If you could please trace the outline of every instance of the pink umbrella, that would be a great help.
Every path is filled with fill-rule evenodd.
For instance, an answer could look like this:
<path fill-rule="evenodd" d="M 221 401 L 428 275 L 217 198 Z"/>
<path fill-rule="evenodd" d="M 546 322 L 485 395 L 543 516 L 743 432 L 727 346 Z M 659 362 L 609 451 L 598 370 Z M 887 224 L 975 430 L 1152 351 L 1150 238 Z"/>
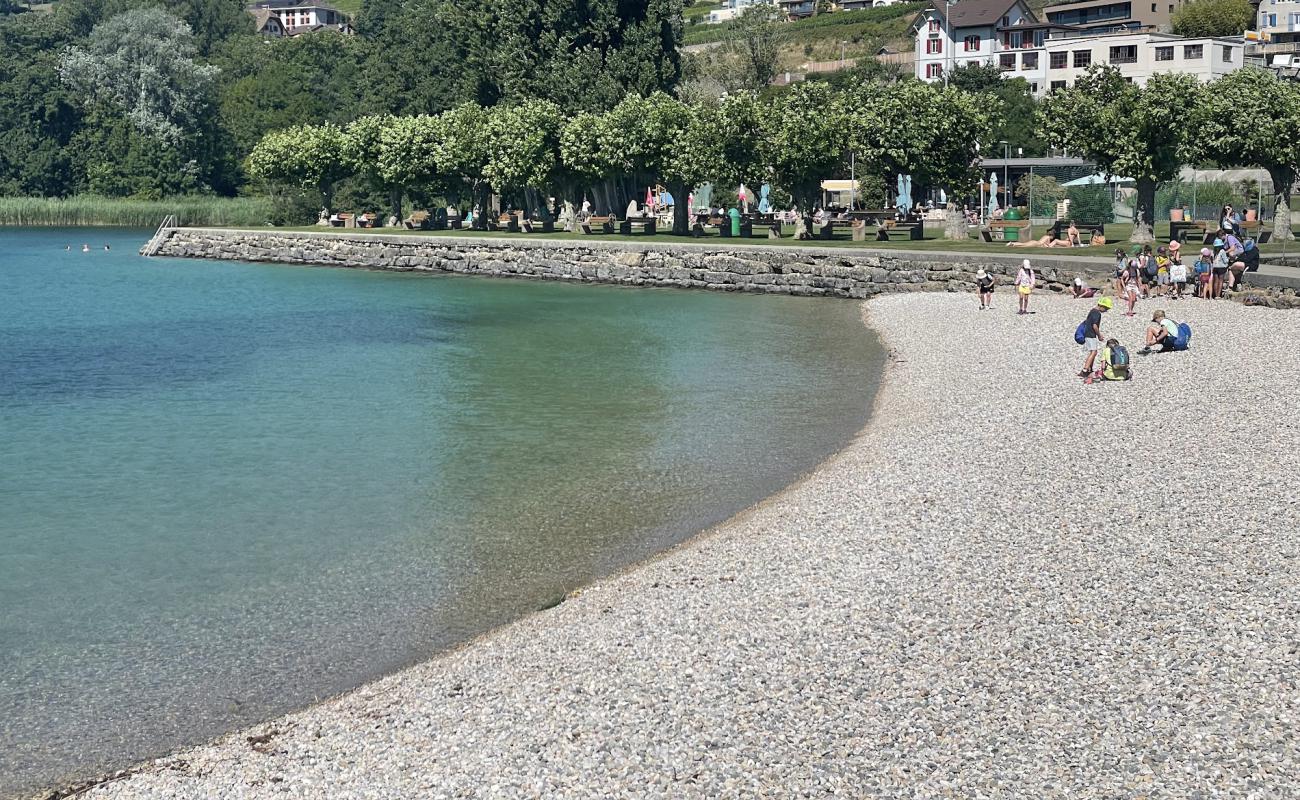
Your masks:
<path fill-rule="evenodd" d="M 648 187 L 647 192 L 645 204 L 647 208 L 653 208 L 654 204 L 653 193 L 652 188 Z"/>

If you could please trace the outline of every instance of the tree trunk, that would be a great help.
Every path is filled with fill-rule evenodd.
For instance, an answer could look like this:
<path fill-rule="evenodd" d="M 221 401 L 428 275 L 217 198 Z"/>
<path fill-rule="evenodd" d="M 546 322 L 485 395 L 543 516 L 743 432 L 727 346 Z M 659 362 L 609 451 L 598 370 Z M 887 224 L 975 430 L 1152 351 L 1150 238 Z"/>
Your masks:
<path fill-rule="evenodd" d="M 333 191 L 334 187 L 332 182 L 322 182 L 317 185 L 322 198 L 323 207 L 333 213 Z"/>
<path fill-rule="evenodd" d="M 1277 241 L 1291 241 L 1295 239 L 1291 226 L 1291 215 L 1289 206 L 1291 194 L 1291 189 L 1296 175 L 1291 170 L 1276 170 L 1270 169 L 1269 173 L 1273 183 L 1274 203 L 1273 239 Z"/>
<path fill-rule="evenodd" d="M 673 198 L 674 204 L 673 224 L 672 233 L 679 236 L 690 235 L 690 210 L 688 200 L 688 190 L 685 183 L 677 182 L 670 182 L 667 188 Z"/>
<path fill-rule="evenodd" d="M 393 188 L 389 190 L 389 196 L 391 215 L 400 222 L 402 219 L 402 207 L 403 193 L 400 188 Z"/>
<path fill-rule="evenodd" d="M 960 209 L 949 207 L 945 212 L 945 240 L 965 241 L 969 239 L 969 230 L 965 215 Z"/>
<path fill-rule="evenodd" d="M 1158 182 L 1145 178 L 1136 180 L 1136 187 L 1137 191 L 1132 234 L 1129 241 L 1142 244 L 1153 242 L 1154 238 L 1153 230 L 1155 197 Z"/>

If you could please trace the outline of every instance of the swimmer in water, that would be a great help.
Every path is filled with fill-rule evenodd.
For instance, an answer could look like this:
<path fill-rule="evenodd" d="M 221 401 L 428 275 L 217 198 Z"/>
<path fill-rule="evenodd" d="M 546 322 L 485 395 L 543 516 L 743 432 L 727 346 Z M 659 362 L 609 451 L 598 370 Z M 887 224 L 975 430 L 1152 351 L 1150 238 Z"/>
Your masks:
<path fill-rule="evenodd" d="M 83 244 L 81 252 L 86 253 L 90 252 L 90 248 L 88 244 Z"/>
<path fill-rule="evenodd" d="M 104 250 L 106 251 L 110 251 L 110 246 L 107 244 L 104 245 Z"/>

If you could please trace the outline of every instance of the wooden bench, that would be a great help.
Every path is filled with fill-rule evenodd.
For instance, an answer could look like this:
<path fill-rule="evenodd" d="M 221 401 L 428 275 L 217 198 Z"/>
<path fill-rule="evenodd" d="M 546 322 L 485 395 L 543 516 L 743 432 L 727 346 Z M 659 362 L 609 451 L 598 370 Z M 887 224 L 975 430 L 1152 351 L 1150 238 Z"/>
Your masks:
<path fill-rule="evenodd" d="M 612 234 L 614 231 L 614 218 L 611 216 L 590 216 L 580 222 L 579 226 L 583 233 L 589 235 L 598 234 Z"/>
<path fill-rule="evenodd" d="M 1006 229 L 1015 229 L 1021 233 L 1027 233 L 1030 228 L 1030 221 L 1026 219 L 1024 220 L 991 220 L 987 223 L 987 227 L 991 235 L 991 239 L 995 241 L 1006 241 Z M 1018 235 L 1018 240 L 1022 238 Z"/>
<path fill-rule="evenodd" d="M 887 221 L 877 229 L 876 237 L 877 241 L 889 241 L 895 239 L 903 239 L 915 241 L 921 241 L 924 237 L 924 221 L 906 222 L 891 222 Z"/>
<path fill-rule="evenodd" d="M 329 220 L 331 227 L 355 227 L 354 215 L 349 213 L 340 213 L 332 216 Z"/>
<path fill-rule="evenodd" d="M 1204 222 L 1190 221 L 1171 221 L 1170 226 L 1170 238 L 1181 243 L 1185 243 L 1188 241 L 1187 234 L 1193 231 L 1198 238 L 1203 239 L 1208 225 Z"/>
<path fill-rule="evenodd" d="M 1261 220 L 1255 220 L 1243 221 L 1240 225 L 1243 238 L 1255 238 L 1258 244 L 1267 244 L 1271 238 L 1271 230 L 1263 227 Z"/>
<path fill-rule="evenodd" d="M 657 226 L 657 217 L 631 217 L 623 219 L 619 226 L 619 232 L 623 235 L 633 235 L 633 227 L 639 227 L 642 233 L 648 235 L 655 235 Z"/>
<path fill-rule="evenodd" d="M 1083 222 L 1075 221 L 1075 226 L 1079 232 L 1080 240 L 1085 242 L 1090 238 L 1093 230 L 1105 235 L 1105 224 L 1100 222 Z M 1052 239 L 1064 239 L 1070 224 L 1069 220 L 1062 220 L 1058 219 L 1054 224 L 1051 230 Z"/>
<path fill-rule="evenodd" d="M 431 214 L 427 211 L 414 211 L 402 222 L 408 230 L 427 229 L 430 224 Z"/>
<path fill-rule="evenodd" d="M 845 229 L 852 232 L 855 225 L 864 224 L 861 220 L 853 219 L 838 219 L 832 218 L 821 224 L 820 229 L 814 220 L 813 225 L 816 229 L 815 238 L 822 240 L 829 240 L 833 239 L 837 229 Z"/>

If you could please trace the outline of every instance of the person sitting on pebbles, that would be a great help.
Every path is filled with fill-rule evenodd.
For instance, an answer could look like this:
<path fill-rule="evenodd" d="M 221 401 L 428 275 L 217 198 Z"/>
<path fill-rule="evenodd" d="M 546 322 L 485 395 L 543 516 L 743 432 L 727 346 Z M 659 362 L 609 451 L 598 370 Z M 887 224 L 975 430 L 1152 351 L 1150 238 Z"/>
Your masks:
<path fill-rule="evenodd" d="M 1168 318 L 1164 310 L 1156 310 L 1153 314 L 1152 323 L 1145 331 L 1145 345 L 1141 354 L 1151 353 L 1154 347 L 1159 346 L 1161 350 L 1172 349 L 1172 342 L 1177 337 L 1178 331 L 1177 323 Z"/>
<path fill-rule="evenodd" d="M 1109 338 L 1100 354 L 1101 365 L 1097 372 L 1085 379 L 1085 383 L 1091 383 L 1095 380 L 1118 381 L 1130 380 L 1132 376 L 1128 351 L 1114 338 Z"/>
<path fill-rule="evenodd" d="M 1076 275 L 1073 281 L 1071 288 L 1072 295 L 1075 299 L 1088 298 L 1093 298 L 1096 294 L 1097 290 L 1087 284 L 1081 276 Z"/>

